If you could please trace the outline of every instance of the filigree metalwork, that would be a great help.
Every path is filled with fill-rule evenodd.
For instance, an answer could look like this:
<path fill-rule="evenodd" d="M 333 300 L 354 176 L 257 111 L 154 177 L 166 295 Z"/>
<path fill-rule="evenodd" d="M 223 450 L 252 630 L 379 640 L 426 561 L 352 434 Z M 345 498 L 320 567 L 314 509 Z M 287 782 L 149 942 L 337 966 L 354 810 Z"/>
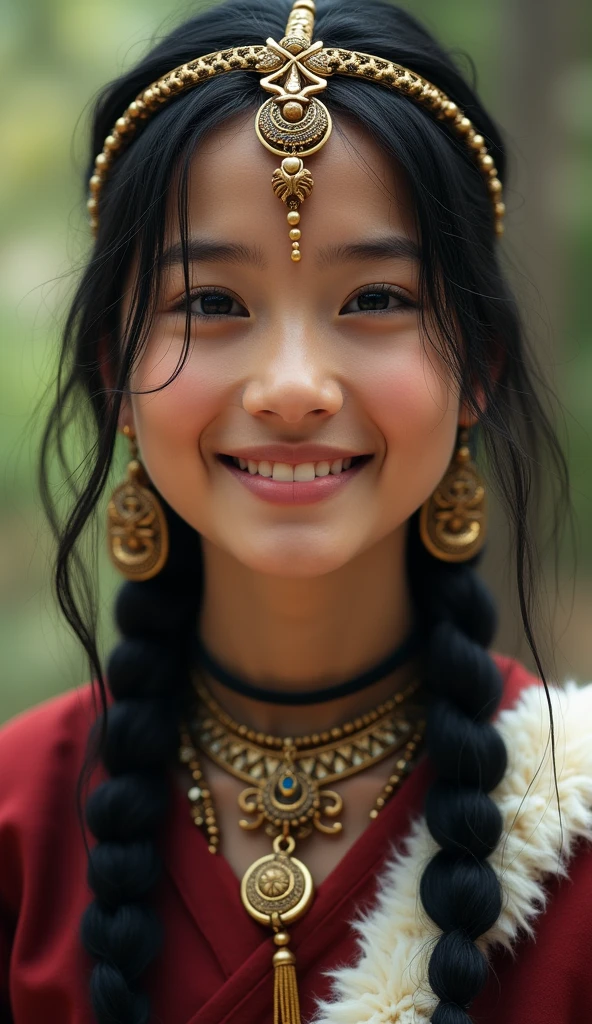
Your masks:
<path fill-rule="evenodd" d="M 486 528 L 486 494 L 484 485 L 471 458 L 467 435 L 463 433 L 451 464 L 444 477 L 430 498 L 422 507 L 420 515 L 420 530 L 423 543 L 433 555 L 443 561 L 456 562 L 464 561 L 474 557 L 484 544 Z"/>
<path fill-rule="evenodd" d="M 269 37 L 265 45 L 242 46 L 219 51 L 193 60 L 168 73 L 141 92 L 118 119 L 95 160 L 88 203 L 93 231 L 97 231 L 100 194 L 117 156 L 126 149 L 144 123 L 165 103 L 186 91 L 220 74 L 236 70 L 252 71 L 263 75 L 261 86 L 273 96 L 258 110 L 255 128 L 263 145 L 278 155 L 297 154 L 303 157 L 318 151 L 331 135 L 331 120 L 328 109 L 314 96 L 327 87 L 327 79 L 334 75 L 345 75 L 367 80 L 395 90 L 425 108 L 468 148 L 484 178 L 493 209 L 496 234 L 502 235 L 505 208 L 502 198 L 502 185 L 484 139 L 463 112 L 444 92 L 411 70 L 383 58 L 337 47 L 325 47 L 321 41 L 313 42 L 315 8 L 312 0 L 295 0 L 283 38 L 278 42 Z M 294 195 L 287 215 L 292 246 L 291 257 L 294 262 L 300 261 L 299 206 L 303 200 Z"/>
<path fill-rule="evenodd" d="M 245 735 L 245 730 L 226 715 L 203 686 L 198 686 L 201 703 L 193 729 L 198 745 L 212 760 L 249 785 L 238 797 L 239 808 L 248 816 L 238 823 L 244 830 L 255 830 L 265 824 L 265 831 L 272 836 L 293 832 L 298 839 L 306 838 L 314 828 L 326 834 L 335 834 L 341 830 L 341 823 L 335 820 L 343 810 L 342 797 L 328 786 L 359 772 L 404 748 L 414 733 L 413 718 L 402 713 L 400 704 L 418 689 L 415 682 L 406 691 L 398 694 L 375 712 L 335 730 L 335 735 L 326 734 L 325 741 L 318 737 L 316 746 L 310 737 L 295 739 Z"/>
<path fill-rule="evenodd" d="M 313 896 L 313 884 L 311 874 L 304 864 L 292 855 L 295 846 L 293 838 L 284 839 L 279 835 L 274 842 L 274 852 L 259 859 L 250 866 L 243 877 L 241 885 L 241 896 L 243 904 L 248 911 L 259 923 L 271 925 L 272 919 L 281 920 L 283 925 L 289 924 L 303 914 L 309 906 Z"/>
<path fill-rule="evenodd" d="M 128 479 L 114 490 L 107 507 L 107 538 L 109 555 L 114 565 L 126 578 L 139 581 L 147 580 L 158 573 L 166 561 L 168 554 L 168 529 L 163 509 L 155 494 L 147 486 L 142 466 L 136 458 L 128 463 Z"/>

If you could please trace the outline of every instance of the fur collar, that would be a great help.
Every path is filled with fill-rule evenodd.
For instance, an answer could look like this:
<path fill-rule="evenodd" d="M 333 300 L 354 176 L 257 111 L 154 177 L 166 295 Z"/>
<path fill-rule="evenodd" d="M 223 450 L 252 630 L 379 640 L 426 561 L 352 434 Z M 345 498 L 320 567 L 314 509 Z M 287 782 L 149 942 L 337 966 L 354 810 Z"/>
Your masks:
<path fill-rule="evenodd" d="M 570 682 L 564 689 L 550 689 L 555 722 L 557 774 L 563 824 L 563 848 L 552 773 L 548 709 L 544 689 L 536 684 L 523 691 L 514 707 L 501 712 L 495 722 L 508 748 L 509 766 L 505 776 L 492 795 L 503 815 L 504 836 L 490 859 L 505 891 L 504 910 L 495 925 L 477 941 L 485 952 L 498 943 L 510 949 L 520 930 L 532 935 L 534 921 L 545 905 L 544 877 L 556 873 L 564 875 L 577 838 L 592 840 L 592 745 L 589 738 L 592 719 L 592 684 L 581 688 Z M 426 963 L 439 930 L 423 911 L 418 895 L 418 880 L 427 861 L 438 849 L 422 817 L 415 821 L 401 852 L 395 853 L 385 869 L 376 906 L 354 923 L 360 952 L 358 964 L 333 971 L 333 1000 L 319 1004 L 315 1024 L 426 1024 L 436 1004 L 427 981 Z"/>

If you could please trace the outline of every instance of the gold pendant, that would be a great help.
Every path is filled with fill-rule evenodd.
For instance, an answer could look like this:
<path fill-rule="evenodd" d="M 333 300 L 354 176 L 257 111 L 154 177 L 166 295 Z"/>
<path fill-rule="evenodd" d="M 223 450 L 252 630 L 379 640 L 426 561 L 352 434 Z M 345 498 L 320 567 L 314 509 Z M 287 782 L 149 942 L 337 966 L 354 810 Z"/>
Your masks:
<path fill-rule="evenodd" d="M 255 861 L 246 871 L 241 883 L 241 897 L 244 907 L 255 920 L 267 926 L 280 928 L 295 921 L 305 913 L 311 904 L 314 894 L 314 887 L 311 873 L 303 863 L 292 855 L 295 845 L 295 839 L 289 835 L 285 836 L 278 835 L 273 842 L 273 852 Z"/>
<path fill-rule="evenodd" d="M 246 911 L 259 923 L 274 929 L 274 944 L 278 947 L 273 957 L 274 977 L 274 1024 L 300 1024 L 300 1014 L 295 955 L 288 948 L 290 937 L 284 927 L 306 914 L 314 895 L 314 887 L 311 873 L 301 861 L 292 856 L 295 845 L 295 839 L 289 835 L 280 835 L 275 838 L 273 845 L 274 852 L 259 859 L 247 869 L 241 883 L 241 898 Z"/>
<path fill-rule="evenodd" d="M 292 766 L 291 751 L 286 751 L 282 764 L 267 780 L 244 790 L 238 798 L 239 808 L 246 813 L 255 816 L 254 821 L 240 820 L 240 827 L 246 830 L 256 830 L 267 820 L 266 833 L 271 836 L 285 835 L 291 830 L 295 830 L 297 838 L 302 839 L 309 835 L 314 827 L 325 834 L 337 834 L 343 828 L 339 821 L 328 825 L 321 820 L 323 814 L 332 819 L 342 812 L 343 800 L 334 790 L 319 789 L 314 780 Z"/>

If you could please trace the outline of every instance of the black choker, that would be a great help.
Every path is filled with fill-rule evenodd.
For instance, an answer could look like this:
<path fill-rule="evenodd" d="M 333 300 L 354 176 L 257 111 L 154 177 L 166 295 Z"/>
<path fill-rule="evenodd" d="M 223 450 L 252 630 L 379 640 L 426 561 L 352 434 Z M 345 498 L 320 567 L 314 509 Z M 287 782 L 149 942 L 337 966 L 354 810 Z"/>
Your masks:
<path fill-rule="evenodd" d="M 281 705 L 313 705 L 345 697 L 363 690 L 384 678 L 409 661 L 420 650 L 421 640 L 419 630 L 413 630 L 403 643 L 375 666 L 359 675 L 334 686 L 293 691 L 278 690 L 257 686 L 234 674 L 220 664 L 207 649 L 199 637 L 195 637 L 194 646 L 197 665 L 203 668 L 218 682 L 240 695 L 254 700 Z"/>

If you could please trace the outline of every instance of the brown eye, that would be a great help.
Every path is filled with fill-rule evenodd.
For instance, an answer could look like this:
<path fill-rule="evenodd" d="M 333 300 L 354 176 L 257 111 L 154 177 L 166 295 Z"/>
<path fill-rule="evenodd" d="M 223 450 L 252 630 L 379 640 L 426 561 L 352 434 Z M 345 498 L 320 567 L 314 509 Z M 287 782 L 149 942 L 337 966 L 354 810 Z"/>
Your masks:
<path fill-rule="evenodd" d="M 195 292 L 184 301 L 183 308 L 189 308 L 191 315 L 198 317 L 249 317 L 248 312 L 242 304 L 229 293 L 215 288 L 210 288 Z"/>
<path fill-rule="evenodd" d="M 384 292 L 364 292 L 357 297 L 358 307 L 362 310 L 366 310 L 385 309 L 389 307 L 389 303 L 391 296 Z"/>
<path fill-rule="evenodd" d="M 204 314 L 228 314 L 232 312 L 233 301 L 228 295 L 213 292 L 201 296 L 197 301 L 201 306 L 201 312 Z"/>
<path fill-rule="evenodd" d="M 413 306 L 411 300 L 402 295 L 392 286 L 371 286 L 364 289 L 347 302 L 341 310 L 341 314 L 348 314 L 364 312 L 372 312 L 395 311 Z"/>

